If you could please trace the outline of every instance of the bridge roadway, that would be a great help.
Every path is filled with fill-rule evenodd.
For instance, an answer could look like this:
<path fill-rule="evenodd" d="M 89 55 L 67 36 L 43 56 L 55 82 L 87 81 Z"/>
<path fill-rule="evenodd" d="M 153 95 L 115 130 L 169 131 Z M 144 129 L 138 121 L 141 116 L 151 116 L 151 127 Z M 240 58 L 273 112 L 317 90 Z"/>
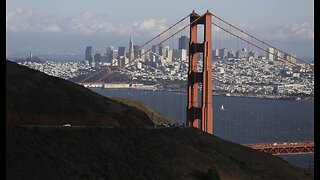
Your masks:
<path fill-rule="evenodd" d="M 269 153 L 275 155 L 279 155 L 298 154 L 313 154 L 314 152 L 314 141 L 306 141 L 302 142 L 289 142 L 268 144 L 264 143 L 256 144 L 242 144 L 245 146 L 258 150 L 262 152 Z"/>

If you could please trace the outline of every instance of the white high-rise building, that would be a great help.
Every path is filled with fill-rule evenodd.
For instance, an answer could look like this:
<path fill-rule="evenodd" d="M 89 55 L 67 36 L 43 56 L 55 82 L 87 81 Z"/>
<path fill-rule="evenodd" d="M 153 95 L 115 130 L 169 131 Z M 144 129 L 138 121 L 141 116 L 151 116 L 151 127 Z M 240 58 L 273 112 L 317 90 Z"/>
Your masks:
<path fill-rule="evenodd" d="M 117 49 L 113 49 L 112 51 L 111 49 L 111 59 L 116 59 L 118 56 L 118 50 Z"/>
<path fill-rule="evenodd" d="M 213 56 L 219 56 L 219 49 L 214 49 L 213 52 Z"/>
<path fill-rule="evenodd" d="M 172 61 L 172 53 L 173 53 L 171 49 L 167 52 L 167 61 L 170 62 Z"/>
<path fill-rule="evenodd" d="M 139 54 L 141 55 L 141 59 L 143 63 L 144 62 L 146 61 L 148 56 L 145 54 L 147 54 L 145 49 L 140 49 L 139 51 L 141 52 Z"/>
<path fill-rule="evenodd" d="M 172 60 L 172 51 L 169 46 L 165 46 L 164 49 L 164 55 L 163 55 L 167 61 L 167 62 L 171 62 Z"/>
<path fill-rule="evenodd" d="M 137 67 L 138 69 L 142 69 L 142 63 L 141 62 L 137 62 Z"/>
<path fill-rule="evenodd" d="M 273 56 L 274 52 L 273 48 L 270 47 L 270 48 L 265 49 L 267 50 L 266 56 L 267 60 L 272 61 L 274 60 L 274 54 Z"/>
<path fill-rule="evenodd" d="M 182 61 L 186 61 L 187 55 L 187 50 L 183 49 L 181 49 L 181 59 Z"/>
<path fill-rule="evenodd" d="M 152 53 L 149 53 L 149 61 L 151 62 L 155 62 L 156 60 L 156 54 L 154 52 L 150 52 Z"/>

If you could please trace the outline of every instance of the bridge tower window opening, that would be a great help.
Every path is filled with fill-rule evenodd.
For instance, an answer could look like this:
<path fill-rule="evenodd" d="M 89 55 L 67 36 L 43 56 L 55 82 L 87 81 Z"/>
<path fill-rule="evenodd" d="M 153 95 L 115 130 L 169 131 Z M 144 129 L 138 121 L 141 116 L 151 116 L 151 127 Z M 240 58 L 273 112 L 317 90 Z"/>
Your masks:
<path fill-rule="evenodd" d="M 198 24 L 197 27 L 197 43 L 203 43 L 204 41 L 204 25 L 202 24 Z"/>

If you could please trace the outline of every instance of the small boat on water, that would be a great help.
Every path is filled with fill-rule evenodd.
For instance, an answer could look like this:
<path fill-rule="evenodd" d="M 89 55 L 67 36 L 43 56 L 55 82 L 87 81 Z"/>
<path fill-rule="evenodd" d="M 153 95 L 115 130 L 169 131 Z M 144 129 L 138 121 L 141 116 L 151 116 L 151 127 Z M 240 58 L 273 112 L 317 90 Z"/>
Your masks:
<path fill-rule="evenodd" d="M 221 110 L 225 110 L 224 106 L 222 104 L 221 109 Z"/>

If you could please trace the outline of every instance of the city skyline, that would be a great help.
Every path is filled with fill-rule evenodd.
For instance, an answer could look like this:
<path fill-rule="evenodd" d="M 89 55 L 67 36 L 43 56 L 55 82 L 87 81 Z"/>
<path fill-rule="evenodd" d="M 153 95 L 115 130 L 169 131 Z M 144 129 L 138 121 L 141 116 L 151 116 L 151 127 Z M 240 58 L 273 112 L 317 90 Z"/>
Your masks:
<path fill-rule="evenodd" d="M 295 52 L 298 57 L 313 57 L 314 41 L 314 24 L 313 1 L 293 1 L 277 2 L 276 6 L 274 5 L 276 1 L 260 2 L 252 5 L 253 1 L 247 0 L 234 7 L 233 4 L 238 2 L 232 1 L 210 3 L 201 1 L 195 6 L 188 5 L 188 3 L 183 1 L 159 3 L 159 7 L 154 8 L 153 3 L 144 3 L 144 1 L 137 3 L 130 2 L 120 6 L 118 2 L 112 3 L 112 6 L 101 6 L 112 2 L 108 1 L 105 2 L 97 1 L 88 4 L 88 2 L 78 2 L 76 8 L 71 6 L 75 1 L 71 0 L 64 4 L 61 1 L 44 3 L 40 1 L 26 2 L 19 0 L 13 0 L 7 3 L 7 56 L 19 53 L 29 53 L 31 50 L 35 54 L 44 53 L 69 54 L 83 54 L 83 47 L 94 44 L 98 51 L 104 50 L 106 46 L 114 45 L 117 46 L 122 46 L 126 45 L 131 33 L 137 45 L 141 44 L 153 35 L 168 27 L 173 23 L 183 17 L 194 9 L 200 13 L 205 12 L 207 8 L 212 12 L 239 26 L 254 35 L 289 52 Z M 179 11 L 172 8 L 164 9 L 165 4 L 176 5 L 180 3 Z M 47 5 L 53 6 L 47 12 L 43 7 Z M 264 7 L 265 11 L 256 12 Z M 137 7 L 140 3 L 145 5 Z M 189 35 L 187 32 L 182 35 Z M 251 11 L 246 11 L 247 7 Z M 299 14 L 295 12 L 299 9 Z M 255 14 L 254 18 L 250 14 Z M 105 7 L 104 11 L 101 7 Z"/>
<path fill-rule="evenodd" d="M 158 46 L 152 45 L 152 47 L 146 50 L 145 47 L 141 47 L 133 43 L 132 36 L 130 36 L 129 45 L 127 48 L 124 46 L 113 46 L 115 45 L 107 46 L 103 51 L 99 51 L 94 48 L 94 45 L 90 45 L 86 46 L 84 53 L 80 55 L 76 55 L 77 61 L 82 61 L 84 60 L 91 63 L 93 62 L 98 63 L 96 62 L 112 63 L 112 60 L 116 59 L 119 61 L 124 60 L 123 57 L 125 56 L 128 62 L 132 60 L 141 59 L 150 59 L 150 53 L 154 53 L 154 56 L 165 58 L 171 57 L 169 61 L 179 58 L 183 61 L 185 61 L 189 55 L 188 51 L 189 47 L 189 37 L 183 35 L 178 38 L 178 42 L 172 46 L 162 44 Z M 251 48 L 247 49 L 245 46 L 241 47 L 236 47 L 229 46 L 227 47 L 222 47 L 218 48 L 216 47 L 212 49 L 212 60 L 225 60 L 229 58 L 234 59 L 248 58 L 250 55 L 256 59 L 260 56 L 272 61 L 274 60 L 278 61 L 282 61 L 281 59 L 287 60 L 296 63 L 296 55 L 294 52 L 286 53 L 282 53 L 272 48 L 268 48 L 264 51 L 257 49 Z M 32 58 L 32 52 L 30 50 L 28 59 Z M 48 55 L 48 56 L 42 60 L 47 60 L 52 56 Z M 26 57 L 19 57 L 14 59 L 23 59 Z M 40 54 L 41 58 L 46 57 L 46 55 L 41 55 Z M 119 64 L 117 63 L 116 66 L 121 65 Z M 147 50 L 146 54 L 143 53 Z M 69 59 L 64 59 L 67 61 Z M 201 55 L 199 58 L 201 59 Z M 128 53 L 133 52 L 130 54 Z"/>

